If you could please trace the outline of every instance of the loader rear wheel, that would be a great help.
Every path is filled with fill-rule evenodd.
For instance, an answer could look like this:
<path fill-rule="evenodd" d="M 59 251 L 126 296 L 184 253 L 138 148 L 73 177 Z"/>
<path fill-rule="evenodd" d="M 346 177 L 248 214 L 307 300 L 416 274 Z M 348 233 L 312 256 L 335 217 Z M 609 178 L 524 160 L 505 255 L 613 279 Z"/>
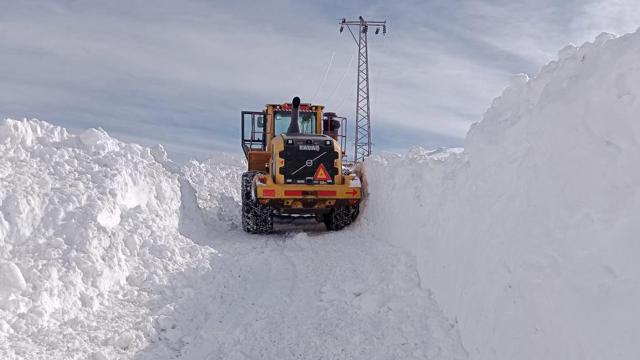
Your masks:
<path fill-rule="evenodd" d="M 358 215 L 359 211 L 359 205 L 350 206 L 335 208 L 329 213 L 323 215 L 323 220 L 327 230 L 334 231 L 342 230 L 345 227 L 352 223 Z"/>
<path fill-rule="evenodd" d="M 242 197 L 242 226 L 244 231 L 253 234 L 270 234 L 273 230 L 273 213 L 272 208 L 268 205 L 262 204 L 252 195 L 252 186 L 253 180 L 257 172 L 245 172 L 242 176 L 242 183 L 241 187 Z"/>

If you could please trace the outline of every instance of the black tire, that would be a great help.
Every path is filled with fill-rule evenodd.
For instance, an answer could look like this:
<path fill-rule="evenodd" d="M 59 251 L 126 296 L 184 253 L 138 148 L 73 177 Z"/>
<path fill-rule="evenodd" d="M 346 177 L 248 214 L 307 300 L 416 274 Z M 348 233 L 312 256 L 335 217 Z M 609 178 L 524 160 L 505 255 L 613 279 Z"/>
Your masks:
<path fill-rule="evenodd" d="M 257 172 L 245 172 L 242 176 L 241 193 L 242 191 L 242 227 L 244 231 L 253 234 L 270 234 L 273 230 L 273 212 L 271 207 L 260 203 L 253 197 L 252 190 L 252 186 L 253 180 Z"/>
<path fill-rule="evenodd" d="M 323 219 L 327 230 L 334 231 L 342 230 L 345 227 L 349 225 L 355 220 L 359 213 L 359 205 L 350 206 L 335 208 L 329 213 L 323 215 Z"/>
<path fill-rule="evenodd" d="M 361 204 L 356 204 L 356 205 L 351 207 L 351 222 L 355 221 L 359 214 L 359 205 Z"/>

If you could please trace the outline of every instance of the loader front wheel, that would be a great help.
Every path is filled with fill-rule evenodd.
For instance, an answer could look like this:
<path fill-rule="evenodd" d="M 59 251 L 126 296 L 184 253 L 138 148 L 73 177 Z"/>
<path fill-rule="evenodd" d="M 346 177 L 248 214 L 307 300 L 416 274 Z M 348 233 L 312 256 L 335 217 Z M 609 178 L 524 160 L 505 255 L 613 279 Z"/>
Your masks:
<path fill-rule="evenodd" d="M 242 196 L 242 226 L 244 231 L 253 234 L 270 234 L 273 230 L 273 218 L 272 209 L 269 205 L 260 203 L 252 194 L 252 185 L 256 172 L 245 172 L 242 176 L 242 184 L 241 188 Z"/>
<path fill-rule="evenodd" d="M 342 230 L 345 227 L 352 223 L 358 215 L 359 211 L 358 205 L 354 206 L 347 206 L 343 207 L 335 208 L 330 212 L 326 214 L 323 214 L 323 220 L 327 230 L 334 231 Z"/>

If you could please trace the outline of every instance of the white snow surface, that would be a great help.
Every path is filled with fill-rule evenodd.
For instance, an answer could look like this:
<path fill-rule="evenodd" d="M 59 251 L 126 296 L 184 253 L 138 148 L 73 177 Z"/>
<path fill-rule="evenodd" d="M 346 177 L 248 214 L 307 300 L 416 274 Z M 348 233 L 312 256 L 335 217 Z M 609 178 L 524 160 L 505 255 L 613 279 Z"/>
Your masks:
<path fill-rule="evenodd" d="M 245 165 L 239 158 L 221 155 L 201 163 L 194 161 L 181 169 L 170 161 L 161 147 L 151 149 L 117 141 L 98 128 L 72 136 L 62 128 L 37 120 L 6 120 L 0 124 L 0 359 L 369 359 L 466 359 L 455 324 L 445 318 L 429 292 L 420 286 L 415 260 L 400 248 L 376 237 L 361 225 L 338 234 L 319 232 L 313 226 L 301 231 L 292 225 L 271 236 L 248 236 L 239 227 L 239 177 Z"/>
<path fill-rule="evenodd" d="M 180 167 L 170 161 L 161 147 L 150 149 L 117 141 L 98 128 L 74 135 L 45 122 L 5 120 L 0 126 L 0 358 L 7 359 L 493 359 L 631 359 L 640 357 L 640 264 L 640 220 L 640 33 L 617 37 L 605 33 L 580 47 L 568 46 L 533 79 L 519 74 L 468 134 L 464 149 L 412 150 L 407 156 L 382 155 L 366 161 L 363 182 L 369 192 L 359 220 L 344 232 L 326 233 L 308 224 L 301 228 L 281 224 L 279 233 L 268 236 L 248 236 L 239 229 L 239 177 L 245 165 L 238 157 L 219 155 Z"/>
<path fill-rule="evenodd" d="M 418 150 L 405 157 L 379 157 L 367 163 L 368 202 L 366 219 L 385 238 L 408 249 L 416 255 L 422 285 L 431 290 L 447 316 L 457 321 L 463 343 L 471 359 L 631 359 L 640 357 L 640 165 L 640 32 L 616 38 L 609 34 L 601 34 L 595 42 L 563 48 L 558 60 L 546 65 L 537 77 L 516 76 L 509 87 L 493 103 L 481 122 L 473 126 L 466 138 L 464 151 L 436 158 Z"/>

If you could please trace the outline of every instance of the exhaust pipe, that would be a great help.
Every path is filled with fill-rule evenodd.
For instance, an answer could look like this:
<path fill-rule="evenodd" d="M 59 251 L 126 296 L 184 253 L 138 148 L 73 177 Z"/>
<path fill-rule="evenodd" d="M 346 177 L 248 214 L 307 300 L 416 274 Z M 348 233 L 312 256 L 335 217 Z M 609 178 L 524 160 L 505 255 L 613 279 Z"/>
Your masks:
<path fill-rule="evenodd" d="M 287 134 L 299 134 L 300 132 L 298 121 L 299 116 L 299 112 L 300 98 L 296 96 L 296 97 L 293 98 L 292 102 L 292 106 L 291 121 L 289 127 L 287 131 Z"/>

